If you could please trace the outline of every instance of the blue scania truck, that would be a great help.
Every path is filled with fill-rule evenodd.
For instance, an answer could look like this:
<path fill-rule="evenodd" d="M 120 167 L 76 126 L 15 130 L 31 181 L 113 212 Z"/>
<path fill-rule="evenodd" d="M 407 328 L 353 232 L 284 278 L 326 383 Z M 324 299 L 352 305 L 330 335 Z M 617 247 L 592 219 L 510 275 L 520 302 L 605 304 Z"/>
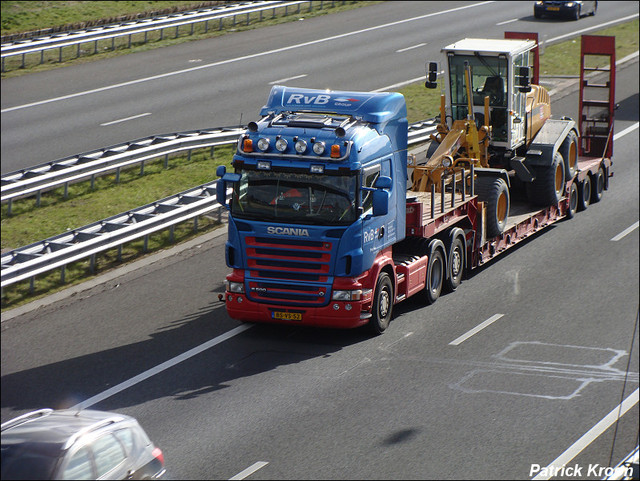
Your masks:
<path fill-rule="evenodd" d="M 565 177 L 560 152 L 565 138 L 552 138 L 550 149 L 550 176 L 542 171 L 540 154 L 534 167 L 523 161 L 517 170 L 504 167 L 510 159 L 504 148 L 486 157 L 499 159 L 501 166 L 475 166 L 451 145 L 463 145 L 476 121 L 471 117 L 459 132 L 449 128 L 456 136 L 454 143 L 447 140 L 445 120 L 452 113 L 441 112 L 442 125 L 433 143 L 443 148 L 409 152 L 406 104 L 402 94 L 319 90 L 273 86 L 258 122 L 251 122 L 240 137 L 230 173 L 222 166 L 218 168 L 217 200 L 229 208 L 226 263 L 233 270 L 227 277 L 223 299 L 230 317 L 247 322 L 268 322 L 340 328 L 352 328 L 368 324 L 375 333 L 382 333 L 389 325 L 395 304 L 417 295 L 427 304 L 435 302 L 443 291 L 455 291 L 465 273 L 512 247 L 535 232 L 563 218 L 572 216 L 589 199 L 597 200 L 608 184 L 611 144 L 590 153 L 571 136 L 574 161 L 572 176 Z M 519 204 L 516 196 L 491 187 L 524 182 L 515 178 L 524 170 L 530 180 L 548 177 L 560 196 L 543 206 L 525 201 Z M 424 181 L 407 171 L 417 171 L 423 154 L 428 164 L 438 157 L 438 184 L 428 189 L 415 189 Z M 532 146 L 542 151 L 539 140 L 513 149 L 514 160 L 527 159 L 519 152 Z M 503 70 L 505 88 L 516 88 L 513 69 Z M 507 50 L 521 51 L 525 40 L 510 40 Z M 606 136 L 611 137 L 614 107 L 609 106 Z M 484 125 L 473 137 L 491 136 L 491 125 Z M 575 122 L 566 120 L 568 127 L 560 129 L 565 137 L 576 129 Z M 487 95 L 484 109 L 491 118 L 490 100 Z M 582 136 L 590 136 L 586 123 Z M 500 232 L 488 228 L 500 224 Z M 504 217 L 492 222 L 490 216 Z"/>

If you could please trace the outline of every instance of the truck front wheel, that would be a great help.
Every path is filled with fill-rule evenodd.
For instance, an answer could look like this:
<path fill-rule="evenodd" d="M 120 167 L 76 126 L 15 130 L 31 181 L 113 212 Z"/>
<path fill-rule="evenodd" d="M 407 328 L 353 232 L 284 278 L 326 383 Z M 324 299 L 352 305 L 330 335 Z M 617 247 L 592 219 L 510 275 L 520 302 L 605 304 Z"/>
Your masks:
<path fill-rule="evenodd" d="M 370 327 L 375 334 L 380 334 L 386 330 L 389 324 L 392 315 L 393 301 L 393 285 L 389 276 L 386 272 L 381 272 L 377 281 L 372 310 L 372 317 L 369 323 Z"/>

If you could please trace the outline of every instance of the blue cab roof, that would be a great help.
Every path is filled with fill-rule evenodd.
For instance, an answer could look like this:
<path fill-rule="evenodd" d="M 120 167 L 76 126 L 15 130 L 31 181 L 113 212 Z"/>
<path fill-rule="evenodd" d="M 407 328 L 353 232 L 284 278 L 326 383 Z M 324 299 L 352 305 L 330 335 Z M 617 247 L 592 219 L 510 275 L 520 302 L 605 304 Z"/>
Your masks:
<path fill-rule="evenodd" d="M 327 112 L 353 116 L 374 124 L 384 124 L 396 119 L 406 117 L 406 103 L 402 94 L 393 92 L 372 92 L 336 91 L 286 87 L 279 85 L 272 87 L 267 103 L 260 112 L 263 116 L 275 113 L 298 111 Z"/>

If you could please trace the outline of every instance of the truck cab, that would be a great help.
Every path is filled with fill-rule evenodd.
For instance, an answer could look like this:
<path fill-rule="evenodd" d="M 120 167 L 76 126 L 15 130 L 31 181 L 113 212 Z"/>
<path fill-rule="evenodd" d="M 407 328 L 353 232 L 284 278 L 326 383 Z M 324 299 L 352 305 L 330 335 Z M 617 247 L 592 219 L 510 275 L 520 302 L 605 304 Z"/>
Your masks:
<path fill-rule="evenodd" d="M 226 264 L 234 270 L 228 277 L 225 299 L 230 316 L 240 320 L 275 322 L 303 322 L 310 325 L 352 327 L 367 323 L 370 314 L 365 313 L 372 299 L 372 288 L 368 273 L 381 255 L 404 237 L 407 170 L 407 126 L 405 101 L 401 94 L 328 91 L 274 86 L 257 122 L 251 122 L 240 138 L 233 160 L 233 174 L 220 169 L 219 202 L 225 203 L 227 185 L 232 187 L 226 256 Z"/>

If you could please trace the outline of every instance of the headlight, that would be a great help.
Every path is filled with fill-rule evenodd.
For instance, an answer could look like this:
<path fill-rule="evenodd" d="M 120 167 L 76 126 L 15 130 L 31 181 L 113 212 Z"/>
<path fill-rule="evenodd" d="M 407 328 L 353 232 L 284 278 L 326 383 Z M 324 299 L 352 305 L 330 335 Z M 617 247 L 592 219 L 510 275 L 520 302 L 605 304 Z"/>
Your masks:
<path fill-rule="evenodd" d="M 325 143 L 323 142 L 315 142 L 313 145 L 313 152 L 318 155 L 322 155 L 325 151 Z"/>
<path fill-rule="evenodd" d="M 284 152 L 287 149 L 288 143 L 286 139 L 281 138 L 277 140 L 275 145 L 277 150 L 280 152 Z"/>
<path fill-rule="evenodd" d="M 334 290 L 332 296 L 332 301 L 351 301 L 360 300 L 362 296 L 362 290 Z"/>
<path fill-rule="evenodd" d="M 235 282 L 227 281 L 227 283 L 226 288 L 228 292 L 235 293 L 243 294 L 245 292 L 244 289 L 244 283 Z"/>
<path fill-rule="evenodd" d="M 442 164 L 444 168 L 450 168 L 452 165 L 452 158 L 449 156 L 444 156 L 442 160 Z"/>
<path fill-rule="evenodd" d="M 306 151 L 307 147 L 307 143 L 306 141 L 301 139 L 301 140 L 296 141 L 295 146 L 295 150 L 298 154 L 302 154 Z"/>
<path fill-rule="evenodd" d="M 270 143 L 269 139 L 267 138 L 260 138 L 258 141 L 257 145 L 260 150 L 263 151 L 263 152 L 268 150 Z"/>

